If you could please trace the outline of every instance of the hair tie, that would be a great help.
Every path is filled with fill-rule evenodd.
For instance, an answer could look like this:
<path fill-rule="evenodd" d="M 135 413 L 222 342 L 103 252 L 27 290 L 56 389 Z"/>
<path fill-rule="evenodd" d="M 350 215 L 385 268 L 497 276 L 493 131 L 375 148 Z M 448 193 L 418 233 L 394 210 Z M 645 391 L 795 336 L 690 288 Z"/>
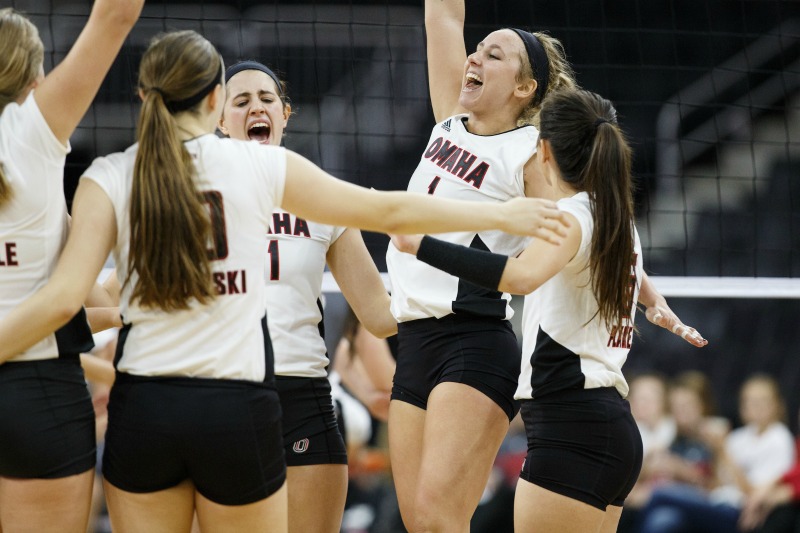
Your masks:
<path fill-rule="evenodd" d="M 153 92 L 159 94 L 162 98 L 163 99 L 167 99 L 163 90 L 157 87 L 152 87 L 147 91 L 149 92 Z"/>
<path fill-rule="evenodd" d="M 603 118 L 599 118 L 595 120 L 594 125 L 595 129 L 601 124 L 605 123 L 609 123 L 609 121 L 607 119 Z"/>

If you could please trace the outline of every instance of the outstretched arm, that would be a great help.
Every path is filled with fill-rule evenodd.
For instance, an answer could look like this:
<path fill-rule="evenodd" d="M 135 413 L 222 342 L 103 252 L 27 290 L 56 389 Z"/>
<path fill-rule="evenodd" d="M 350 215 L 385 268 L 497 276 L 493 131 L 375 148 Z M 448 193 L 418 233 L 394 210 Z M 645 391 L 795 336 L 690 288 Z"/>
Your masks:
<path fill-rule="evenodd" d="M 88 109 L 128 34 L 134 25 L 140 14 L 145 0 L 96 0 L 86 24 L 72 48 L 62 62 L 35 89 L 34 98 L 50 128 L 58 139 L 65 144 Z"/>
<path fill-rule="evenodd" d="M 77 314 L 87 297 L 114 243 L 116 235 L 116 221 L 111 201 L 97 184 L 90 180 L 81 180 L 73 202 L 73 222 L 67 242 L 53 274 L 47 284 L 16 308 L 0 322 L 0 364 L 30 347 L 65 324 Z"/>
<path fill-rule="evenodd" d="M 304 218 L 326 224 L 351 227 L 386 233 L 438 233 L 456 231 L 478 231 L 497 229 L 514 234 L 535 236 L 558 243 L 566 225 L 564 213 L 558 210 L 555 203 L 547 200 L 518 198 L 502 203 L 486 202 L 471 202 L 437 198 L 430 195 L 393 191 L 389 192 L 366 189 L 334 178 L 298 154 L 287 151 L 286 181 L 281 207 Z"/>
<path fill-rule="evenodd" d="M 639 295 L 639 303 L 645 306 L 645 313 L 647 318 L 651 323 L 669 330 L 673 333 L 680 336 L 687 342 L 697 347 L 702 347 L 708 344 L 708 341 L 695 329 L 682 323 L 682 322 L 668 305 L 665 298 L 658 292 L 647 274 L 644 274 Z"/>
<path fill-rule="evenodd" d="M 327 263 L 343 294 L 361 324 L 376 337 L 383 338 L 397 333 L 397 324 L 389 309 L 390 299 L 379 273 L 365 245 L 359 229 L 349 228 L 331 245 L 327 255 Z"/>
<path fill-rule="evenodd" d="M 392 242 L 400 251 L 416 255 L 418 259 L 448 273 L 480 286 L 513 294 L 529 294 L 557 273 L 567 264 L 577 251 L 581 236 L 580 226 L 572 215 L 567 214 L 565 219 L 570 221 L 570 225 L 566 229 L 566 236 L 560 245 L 535 238 L 518 257 L 510 257 L 446 242 L 427 236 L 408 236 L 392 235 Z"/>
<path fill-rule="evenodd" d="M 435 120 L 439 122 L 461 111 L 458 102 L 464 75 L 464 68 L 467 56 L 463 33 L 465 16 L 464 0 L 425 0 L 425 23 L 427 43 L 427 58 L 430 98 L 434 113 Z"/>

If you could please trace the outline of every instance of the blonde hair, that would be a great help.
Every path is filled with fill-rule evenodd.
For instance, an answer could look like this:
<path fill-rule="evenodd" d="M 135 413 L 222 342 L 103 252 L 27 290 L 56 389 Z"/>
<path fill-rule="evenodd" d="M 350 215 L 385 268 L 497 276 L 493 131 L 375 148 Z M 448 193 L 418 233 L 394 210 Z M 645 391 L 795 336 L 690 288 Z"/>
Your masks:
<path fill-rule="evenodd" d="M 139 87 L 143 94 L 143 103 L 137 127 L 138 150 L 135 161 L 130 213 L 130 243 L 127 284 L 134 269 L 140 276 L 131 296 L 142 305 L 169 311 L 187 309 L 191 299 L 207 304 L 216 294 L 212 281 L 208 248 L 211 232 L 208 210 L 195 185 L 195 166 L 190 155 L 179 138 L 177 124 L 173 114 L 183 110 L 182 103 L 198 101 L 184 111 L 197 114 L 202 93 L 217 82 L 222 83 L 223 66 L 221 57 L 211 43 L 194 31 L 181 31 L 160 35 L 153 40 L 142 58 L 139 73 Z"/>
<path fill-rule="evenodd" d="M 0 114 L 9 103 L 15 102 L 27 87 L 34 81 L 42 66 L 44 55 L 44 47 L 36 27 L 25 17 L 11 8 L 0 9 Z M 0 163 L 0 207 L 11 199 L 12 191 L 6 177 L 2 163 Z"/>
<path fill-rule="evenodd" d="M 541 32 L 532 32 L 535 38 L 539 41 L 548 57 L 549 65 L 549 72 L 547 90 L 544 94 L 534 94 L 523 109 L 517 120 L 517 126 L 530 125 L 539 126 L 539 115 L 543 102 L 549 94 L 564 89 L 577 89 L 578 85 L 575 79 L 573 70 L 566 58 L 566 53 L 561 42 L 557 39 Z M 531 59 L 525 53 L 520 53 L 520 70 L 517 76 L 517 82 L 524 82 L 535 78 Z"/>

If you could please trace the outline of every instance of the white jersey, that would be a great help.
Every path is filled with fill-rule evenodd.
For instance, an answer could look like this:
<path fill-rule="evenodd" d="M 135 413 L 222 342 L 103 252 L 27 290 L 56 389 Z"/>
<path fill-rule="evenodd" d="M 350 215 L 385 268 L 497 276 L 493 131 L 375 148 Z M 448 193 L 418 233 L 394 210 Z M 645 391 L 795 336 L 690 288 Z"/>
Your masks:
<path fill-rule="evenodd" d="M 96 159 L 85 173 L 86 177 L 98 183 L 112 201 L 117 223 L 117 241 L 113 252 L 119 278 L 123 285 L 120 308 L 125 327 L 121 330 L 116 363 L 118 371 L 144 376 L 180 376 L 259 381 L 271 379 L 273 371 L 266 324 L 266 291 L 264 277 L 267 266 L 267 248 L 264 243 L 274 207 L 282 202 L 286 168 L 286 154 L 283 148 L 221 138 L 208 134 L 184 143 L 197 167 L 197 188 L 202 192 L 210 210 L 214 236 L 210 251 L 215 258 L 211 264 L 218 296 L 206 306 L 193 301 L 188 310 L 169 312 L 142 307 L 130 296 L 138 278 L 136 271 L 131 273 L 130 282 L 126 284 L 129 246 L 129 206 L 137 144 L 123 152 Z"/>
<path fill-rule="evenodd" d="M 7 105 L 0 116 L 0 161 L 13 195 L 10 201 L 0 208 L 0 320 L 45 284 L 50 277 L 65 243 L 68 229 L 68 219 L 63 186 L 63 170 L 69 147 L 62 144 L 51 131 L 31 92 L 22 105 L 12 103 Z M 57 358 L 61 355 L 90 351 L 93 345 L 85 315 L 82 311 L 66 325 L 10 361 L 25 361 Z"/>
<path fill-rule="evenodd" d="M 534 126 L 526 126 L 495 135 L 483 136 L 470 133 L 465 127 L 466 115 L 456 115 L 436 125 L 421 160 L 408 185 L 408 191 L 431 194 L 445 198 L 487 202 L 500 202 L 524 195 L 523 165 L 535 154 L 538 131 Z M 387 252 L 387 264 L 392 286 L 391 310 L 398 322 L 434 317 L 438 318 L 456 312 L 507 319 L 513 315 L 509 295 L 476 286 L 417 260 L 415 256 L 399 252 L 390 242 Z M 528 239 L 492 230 L 480 232 L 455 232 L 433 235 L 439 240 L 510 256 L 518 255 L 526 246 Z"/>
<path fill-rule="evenodd" d="M 282 210 L 276 210 L 272 215 L 267 244 L 269 263 L 267 274 L 267 316 L 275 357 L 275 375 L 316 378 L 326 378 L 329 361 L 324 336 L 321 298 L 323 273 L 329 248 L 342 234 L 346 228 L 330 226 L 308 221 Z"/>
<path fill-rule="evenodd" d="M 572 197 L 558 201 L 558 208 L 575 216 L 580 224 L 581 240 L 577 253 L 561 271 L 525 298 L 522 324 L 523 338 L 521 373 L 515 399 L 528 399 L 564 389 L 584 388 L 615 387 L 624 398 L 628 393 L 628 385 L 621 370 L 631 346 L 636 305 L 643 274 L 641 246 L 638 234 L 634 227 L 635 240 L 634 257 L 631 258 L 630 315 L 621 326 L 610 328 L 599 316 L 594 316 L 599 307 L 591 289 L 591 278 L 588 265 L 593 227 L 590 199 L 587 193 L 583 192 Z"/>

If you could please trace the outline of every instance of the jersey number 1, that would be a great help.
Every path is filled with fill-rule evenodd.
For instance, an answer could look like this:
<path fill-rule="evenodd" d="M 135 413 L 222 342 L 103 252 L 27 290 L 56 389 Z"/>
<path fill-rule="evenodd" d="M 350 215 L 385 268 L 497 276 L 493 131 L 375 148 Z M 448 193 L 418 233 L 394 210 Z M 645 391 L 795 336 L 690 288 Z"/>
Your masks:
<path fill-rule="evenodd" d="M 273 239 L 269 241 L 268 248 L 268 253 L 270 257 L 270 280 L 275 281 L 280 279 L 279 248 L 277 239 Z"/>
<path fill-rule="evenodd" d="M 439 176 L 436 176 L 431 182 L 428 187 L 428 194 L 433 195 L 441 179 Z"/>

